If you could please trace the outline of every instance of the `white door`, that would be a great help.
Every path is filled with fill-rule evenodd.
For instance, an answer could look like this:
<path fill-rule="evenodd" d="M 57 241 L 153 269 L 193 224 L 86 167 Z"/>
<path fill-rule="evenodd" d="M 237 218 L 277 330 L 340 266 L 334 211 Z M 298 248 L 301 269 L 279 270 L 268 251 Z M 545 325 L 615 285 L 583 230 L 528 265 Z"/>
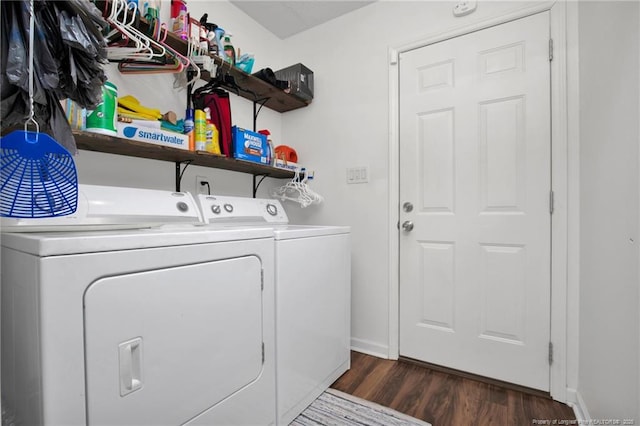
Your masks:
<path fill-rule="evenodd" d="M 549 205 L 551 182 L 549 15 L 545 12 L 400 54 L 400 355 L 537 389 L 549 390 L 548 352 L 550 335 L 550 244 L 551 218 Z"/>

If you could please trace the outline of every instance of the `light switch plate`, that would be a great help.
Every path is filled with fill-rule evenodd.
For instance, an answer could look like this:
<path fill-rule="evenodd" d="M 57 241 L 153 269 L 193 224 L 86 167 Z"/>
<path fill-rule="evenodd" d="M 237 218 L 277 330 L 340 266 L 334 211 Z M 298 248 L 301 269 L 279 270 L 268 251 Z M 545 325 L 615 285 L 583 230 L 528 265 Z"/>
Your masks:
<path fill-rule="evenodd" d="M 351 167 L 346 169 L 347 183 L 350 184 L 363 183 L 367 183 L 369 175 L 369 170 L 368 166 L 360 166 L 356 167 Z"/>

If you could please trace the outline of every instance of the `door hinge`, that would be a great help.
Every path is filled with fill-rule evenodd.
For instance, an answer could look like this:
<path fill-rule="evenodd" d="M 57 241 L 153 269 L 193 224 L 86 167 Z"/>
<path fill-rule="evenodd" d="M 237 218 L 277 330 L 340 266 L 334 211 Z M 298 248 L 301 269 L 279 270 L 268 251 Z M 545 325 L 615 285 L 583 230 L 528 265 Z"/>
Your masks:
<path fill-rule="evenodd" d="M 550 39 L 549 42 L 549 61 L 552 61 L 553 59 L 553 39 Z"/>
<path fill-rule="evenodd" d="M 263 341 L 262 343 L 262 364 L 266 363 L 265 362 L 265 346 Z"/>
<path fill-rule="evenodd" d="M 549 210 L 550 214 L 553 214 L 554 212 L 554 192 L 552 189 L 549 194 Z"/>
<path fill-rule="evenodd" d="M 552 365 L 553 363 L 553 343 L 551 342 L 549 342 L 549 348 L 548 357 L 549 365 Z"/>
<path fill-rule="evenodd" d="M 265 290 L 264 289 L 264 269 L 261 269 L 261 291 Z"/>

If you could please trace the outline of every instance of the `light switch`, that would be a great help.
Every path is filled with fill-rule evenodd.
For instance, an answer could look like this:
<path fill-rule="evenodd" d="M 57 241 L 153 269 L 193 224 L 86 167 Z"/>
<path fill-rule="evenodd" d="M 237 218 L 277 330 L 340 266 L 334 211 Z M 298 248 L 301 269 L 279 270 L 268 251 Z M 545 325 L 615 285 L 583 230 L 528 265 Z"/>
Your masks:
<path fill-rule="evenodd" d="M 353 167 L 347 168 L 347 184 L 365 183 L 369 182 L 368 181 L 368 166 L 361 166 L 357 167 Z"/>

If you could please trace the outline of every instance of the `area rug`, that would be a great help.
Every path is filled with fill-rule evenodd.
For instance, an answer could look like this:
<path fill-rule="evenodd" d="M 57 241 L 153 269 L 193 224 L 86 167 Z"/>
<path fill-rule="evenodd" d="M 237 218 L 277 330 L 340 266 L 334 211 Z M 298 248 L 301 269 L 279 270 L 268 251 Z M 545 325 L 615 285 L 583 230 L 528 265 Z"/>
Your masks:
<path fill-rule="evenodd" d="M 430 424 L 396 411 L 333 389 L 329 389 L 322 394 L 293 421 L 290 426 L 408 426 L 431 426 Z"/>

